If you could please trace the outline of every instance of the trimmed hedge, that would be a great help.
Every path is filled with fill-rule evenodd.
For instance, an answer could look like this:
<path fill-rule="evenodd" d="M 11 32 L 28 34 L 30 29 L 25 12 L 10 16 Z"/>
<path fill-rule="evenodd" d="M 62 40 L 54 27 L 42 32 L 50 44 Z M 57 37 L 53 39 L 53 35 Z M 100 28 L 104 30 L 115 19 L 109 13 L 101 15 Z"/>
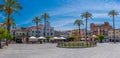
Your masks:
<path fill-rule="evenodd" d="M 70 43 L 64 42 L 66 43 L 59 43 L 58 42 L 57 47 L 66 48 L 81 48 L 94 47 L 98 45 L 95 43 L 87 43 L 89 44 L 83 43 Z"/>

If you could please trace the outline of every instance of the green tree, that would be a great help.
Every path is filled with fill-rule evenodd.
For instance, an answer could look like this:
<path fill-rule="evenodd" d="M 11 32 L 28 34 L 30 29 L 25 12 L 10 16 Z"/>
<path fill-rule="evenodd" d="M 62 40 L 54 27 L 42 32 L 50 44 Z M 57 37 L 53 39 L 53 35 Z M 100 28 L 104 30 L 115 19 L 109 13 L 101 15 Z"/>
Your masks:
<path fill-rule="evenodd" d="M 46 36 L 46 29 L 47 25 L 46 27 L 47 18 L 50 18 L 49 14 L 45 13 L 42 15 L 42 17 L 44 20 L 44 36 Z"/>
<path fill-rule="evenodd" d="M 47 38 L 48 40 L 52 37 L 50 36 L 46 36 L 46 40 Z"/>
<path fill-rule="evenodd" d="M 39 36 L 38 27 L 40 20 L 41 22 L 41 17 L 40 19 L 38 16 L 34 18 L 33 21 L 34 22 L 36 23 L 37 34 L 37 38 Z"/>
<path fill-rule="evenodd" d="M 3 33 L 4 35 L 4 29 L 0 28 L 0 48 L 2 48 L 1 44 L 1 40 L 4 39 Z"/>
<path fill-rule="evenodd" d="M 69 37 L 68 38 L 69 41 L 74 41 L 75 39 L 75 37 L 73 36 Z"/>
<path fill-rule="evenodd" d="M 12 35 L 6 30 L 2 28 L 0 28 L 0 48 L 2 48 L 1 45 L 1 40 L 3 40 L 7 38 L 8 39 L 13 39 L 13 35 Z"/>
<path fill-rule="evenodd" d="M 104 38 L 105 40 L 105 37 L 106 36 L 102 35 L 101 35 L 98 36 L 100 41 L 101 43 Z"/>
<path fill-rule="evenodd" d="M 11 34 L 6 30 L 5 30 L 3 34 L 4 36 L 4 38 L 12 40 L 14 36 Z"/>
<path fill-rule="evenodd" d="M 54 38 L 51 36 L 46 36 L 47 43 L 48 41 L 49 43 L 50 38 Z"/>
<path fill-rule="evenodd" d="M 111 10 L 108 14 L 111 18 L 112 16 L 113 24 L 113 32 L 114 36 L 113 34 L 114 38 L 114 43 L 116 43 L 115 36 L 115 16 L 119 15 L 119 13 L 115 10 Z"/>
<path fill-rule="evenodd" d="M 98 35 L 97 37 L 94 37 L 95 42 L 96 41 L 100 40 L 99 39 Z"/>
<path fill-rule="evenodd" d="M 74 25 L 77 25 L 79 30 L 79 35 L 81 38 L 81 34 L 80 29 L 81 25 L 83 25 L 83 21 L 81 20 L 77 20 L 79 19 L 75 20 Z"/>
<path fill-rule="evenodd" d="M 5 12 L 7 15 L 8 20 L 7 21 L 7 29 L 10 33 L 10 19 L 12 14 L 14 13 L 18 13 L 19 14 L 18 10 L 21 10 L 22 8 L 20 4 L 19 5 L 18 0 L 3 0 L 4 4 L 1 4 L 0 7 L 0 12 Z"/>
<path fill-rule="evenodd" d="M 87 44 L 87 34 L 88 36 L 87 31 L 87 27 L 88 19 L 91 18 L 92 18 L 92 14 L 88 12 L 83 12 L 85 13 L 82 13 L 81 17 L 84 18 L 85 18 L 86 22 L 86 37 L 85 40 Z"/>

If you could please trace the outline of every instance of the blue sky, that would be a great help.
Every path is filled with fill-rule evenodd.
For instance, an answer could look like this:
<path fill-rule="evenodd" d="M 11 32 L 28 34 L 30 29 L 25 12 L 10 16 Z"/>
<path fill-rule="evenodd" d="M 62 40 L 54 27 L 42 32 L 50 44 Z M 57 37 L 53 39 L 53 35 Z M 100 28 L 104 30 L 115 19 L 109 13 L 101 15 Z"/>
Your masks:
<path fill-rule="evenodd" d="M 73 25 L 74 21 L 77 19 L 81 19 L 80 14 L 81 16 L 81 13 L 88 11 L 93 14 L 93 19 L 90 19 L 88 23 L 88 24 L 93 23 L 100 24 L 106 21 L 110 22 L 111 26 L 112 24 L 112 19 L 108 16 L 108 12 L 113 9 L 117 10 L 120 14 L 120 0 L 26 0 L 22 1 L 24 0 L 19 0 L 19 2 L 23 7 L 23 9 L 19 11 L 21 15 L 17 15 L 17 14 L 12 15 L 15 20 L 16 24 L 19 26 L 27 27 L 35 25 L 32 21 L 35 16 L 40 16 L 44 13 L 46 12 L 47 13 L 52 17 L 47 20 L 50 21 L 52 26 L 57 30 L 69 30 L 76 29 L 77 27 Z M 119 28 L 119 21 L 120 15 L 119 15 L 115 18 L 116 20 L 116 28 Z M 2 23 L 5 16 L 3 13 L 0 13 L 0 19 L 3 19 L 1 20 L 0 20 Z M 85 24 L 84 26 L 80 26 L 83 28 L 85 28 Z M 82 19 L 84 23 L 86 22 L 84 21 L 86 20 Z M 0 4 L 1 2 L 1 0 L 0 0 Z M 89 28 L 89 25 L 88 26 Z"/>

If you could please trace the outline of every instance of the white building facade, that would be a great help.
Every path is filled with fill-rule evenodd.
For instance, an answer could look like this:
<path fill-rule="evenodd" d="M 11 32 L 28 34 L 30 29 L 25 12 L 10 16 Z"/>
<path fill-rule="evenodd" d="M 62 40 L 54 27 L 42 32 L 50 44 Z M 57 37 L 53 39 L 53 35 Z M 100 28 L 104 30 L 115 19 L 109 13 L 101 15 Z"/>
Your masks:
<path fill-rule="evenodd" d="M 38 26 L 38 33 L 37 32 L 36 26 L 31 26 L 31 27 L 25 28 L 26 30 L 23 30 L 23 28 L 19 26 L 11 26 L 10 33 L 14 35 L 20 35 L 20 34 L 25 32 L 26 35 L 27 36 L 29 37 L 29 36 L 35 36 L 35 37 L 38 37 L 38 36 L 54 36 L 54 27 L 51 27 L 50 22 L 46 22 L 46 28 L 44 29 L 44 25 L 41 24 L 39 24 L 39 26 Z M 4 28 L 4 29 L 7 29 L 7 27 L 3 23 L 0 23 L 0 28 Z M 47 29 L 45 30 L 45 29 Z"/>
<path fill-rule="evenodd" d="M 47 30 L 44 30 L 44 26 L 41 24 L 39 24 L 38 29 L 38 34 L 37 31 L 36 26 L 29 27 L 28 30 L 28 35 L 31 36 L 40 37 L 38 36 L 54 36 L 54 28 L 52 27 L 51 26 L 49 22 L 46 23 L 46 28 L 45 29 Z M 45 32 L 44 33 L 44 31 L 45 31 Z M 46 35 L 44 35 L 44 34 L 45 34 Z"/>

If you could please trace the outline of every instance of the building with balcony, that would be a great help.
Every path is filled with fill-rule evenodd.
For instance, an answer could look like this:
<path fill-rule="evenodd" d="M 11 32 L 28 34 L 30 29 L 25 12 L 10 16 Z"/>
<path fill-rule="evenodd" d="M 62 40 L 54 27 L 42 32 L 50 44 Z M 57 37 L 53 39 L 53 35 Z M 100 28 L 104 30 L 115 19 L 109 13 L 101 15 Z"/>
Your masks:
<path fill-rule="evenodd" d="M 97 24 L 91 23 L 90 26 L 90 32 L 91 36 L 94 35 L 98 35 L 102 34 L 106 36 L 108 36 L 108 32 L 111 28 L 112 30 L 112 26 L 107 22 L 102 23 L 104 24 Z"/>

